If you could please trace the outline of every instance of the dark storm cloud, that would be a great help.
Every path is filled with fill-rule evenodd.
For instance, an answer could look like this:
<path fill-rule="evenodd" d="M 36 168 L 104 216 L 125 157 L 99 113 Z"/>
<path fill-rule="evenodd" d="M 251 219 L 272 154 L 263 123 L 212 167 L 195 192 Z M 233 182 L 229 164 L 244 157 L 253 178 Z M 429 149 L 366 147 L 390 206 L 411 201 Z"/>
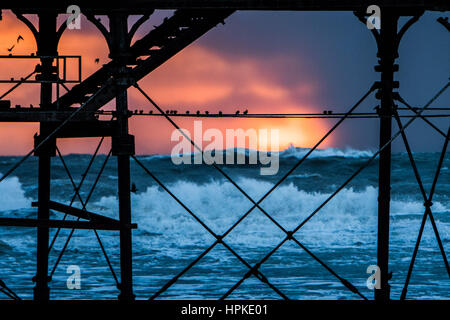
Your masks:
<path fill-rule="evenodd" d="M 380 77 L 372 68 L 377 62 L 375 41 L 364 25 L 356 19 L 352 13 L 314 12 L 237 12 L 227 20 L 225 26 L 218 26 L 197 42 L 226 56 L 235 57 L 249 56 L 266 59 L 269 71 L 272 57 L 286 56 L 299 63 L 292 63 L 292 67 L 272 73 L 278 79 L 278 83 L 289 89 L 301 78 L 320 85 L 320 92 L 315 98 L 316 104 L 338 111 L 344 111 L 364 93 L 374 80 Z M 450 66 L 449 52 L 450 44 L 447 30 L 435 21 L 442 13 L 426 12 L 419 21 L 409 29 L 402 41 L 399 51 L 400 70 L 395 76 L 400 82 L 400 92 L 413 106 L 422 106 L 448 81 Z M 378 125 L 376 120 L 358 121 L 344 127 L 340 146 L 349 145 L 362 148 L 376 146 Z M 442 144 L 442 137 L 438 136 L 418 119 L 408 133 L 415 141 L 414 146 L 419 150 L 439 149 Z M 446 92 L 434 106 L 450 106 L 450 92 Z M 361 110 L 370 111 L 377 105 L 378 101 L 370 98 Z M 433 120 L 444 132 L 448 127 L 448 119 Z M 407 18 L 401 18 L 400 25 L 404 23 Z"/>

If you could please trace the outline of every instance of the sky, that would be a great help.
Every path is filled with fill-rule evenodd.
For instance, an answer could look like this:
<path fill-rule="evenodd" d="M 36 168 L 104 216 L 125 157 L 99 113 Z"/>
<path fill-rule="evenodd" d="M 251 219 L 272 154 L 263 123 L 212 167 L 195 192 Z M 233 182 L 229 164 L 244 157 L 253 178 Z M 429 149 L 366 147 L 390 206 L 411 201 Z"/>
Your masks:
<path fill-rule="evenodd" d="M 296 12 L 240 11 L 227 18 L 224 25 L 219 25 L 140 81 L 140 86 L 164 109 L 177 110 L 182 113 L 200 111 L 232 113 L 248 109 L 250 113 L 300 113 L 330 111 L 345 112 L 357 101 L 379 77 L 372 67 L 377 64 L 375 41 L 367 28 L 350 12 Z M 401 69 L 395 76 L 400 82 L 400 94 L 413 106 L 421 107 L 448 82 L 450 72 L 449 46 L 449 32 L 435 20 L 446 13 L 427 13 L 405 35 L 400 46 L 398 63 Z M 286 148 L 291 144 L 297 147 L 311 147 L 334 125 L 335 119 L 203 119 L 203 128 L 234 129 L 278 129 L 280 133 L 280 149 Z M 106 44 L 99 31 L 83 18 L 80 30 L 67 30 L 62 37 L 59 47 L 60 55 L 82 55 L 83 79 L 109 60 Z M 173 128 L 165 119 L 152 117 L 135 117 L 130 120 L 130 130 L 136 137 L 137 154 L 169 153 L 174 144 L 170 139 Z M 358 119 L 345 121 L 320 147 L 329 147 L 377 150 L 379 121 L 375 119 L 363 120 Z M 14 45 L 13 54 L 29 54 L 37 50 L 31 32 L 7 10 L 0 24 L 0 54 L 8 54 L 7 49 Z M 2 123 L 0 127 L 0 155 L 26 154 L 32 147 L 32 136 L 38 131 L 38 124 Z M 414 151 L 438 151 L 442 146 L 444 140 L 419 118 L 406 130 Z M 4 59 L 0 61 L 0 79 L 23 77 L 32 71 L 36 62 Z M 39 86 L 27 83 L 9 95 L 12 105 L 39 105 Z M 61 139 L 61 150 L 65 153 L 92 153 L 99 139 Z M 133 88 L 129 90 L 129 109 L 153 110 L 141 94 Z M 138 30 L 137 39 L 160 23 L 171 11 L 158 11 Z M 370 113 L 379 102 L 371 97 L 356 110 Z M 449 107 L 450 89 L 437 100 L 433 106 Z M 182 127 L 192 131 L 194 118 L 174 120 Z M 446 133 L 449 121 L 444 118 L 431 120 Z M 399 139 L 394 145 L 394 151 L 404 151 Z M 8 89 L 11 84 L 0 84 L 0 94 Z M 19 33 L 25 41 L 16 42 Z M 129 22 L 135 21 L 137 17 L 131 17 Z M 96 58 L 100 58 L 100 64 L 95 63 Z M 114 107 L 114 101 L 108 107 Z M 400 24 L 406 21 L 403 17 Z"/>

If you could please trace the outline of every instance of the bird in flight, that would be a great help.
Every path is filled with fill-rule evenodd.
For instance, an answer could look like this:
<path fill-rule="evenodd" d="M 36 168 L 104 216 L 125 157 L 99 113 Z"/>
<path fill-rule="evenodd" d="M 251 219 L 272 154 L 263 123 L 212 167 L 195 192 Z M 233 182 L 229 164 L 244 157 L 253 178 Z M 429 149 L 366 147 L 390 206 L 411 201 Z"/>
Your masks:
<path fill-rule="evenodd" d="M 20 34 L 17 39 L 17 44 L 20 40 L 24 40 L 24 39 Z"/>
<path fill-rule="evenodd" d="M 15 45 L 14 44 L 11 48 L 7 48 L 8 52 L 10 52 L 14 49 Z"/>
<path fill-rule="evenodd" d="M 98 58 L 97 59 L 96 57 L 95 62 L 97 65 L 100 61 L 100 59 Z"/>

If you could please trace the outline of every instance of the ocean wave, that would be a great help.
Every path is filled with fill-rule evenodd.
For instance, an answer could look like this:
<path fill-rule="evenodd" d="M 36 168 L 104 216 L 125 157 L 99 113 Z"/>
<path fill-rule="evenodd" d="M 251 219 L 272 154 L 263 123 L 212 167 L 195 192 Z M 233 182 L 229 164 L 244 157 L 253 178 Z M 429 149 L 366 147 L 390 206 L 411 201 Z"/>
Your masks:
<path fill-rule="evenodd" d="M 154 160 L 161 160 L 170 159 L 171 157 L 171 155 L 157 154 L 153 155 L 150 155 L 139 157 L 143 160 L 151 161 Z"/>
<path fill-rule="evenodd" d="M 17 177 L 13 176 L 4 180 L 0 184 L 0 211 L 4 211 L 13 210 L 24 208 L 30 208 L 32 200 L 25 196 L 25 191 L 21 183 Z M 2 175 L 0 172 L 0 176 Z"/>
<path fill-rule="evenodd" d="M 349 158 L 366 158 L 374 156 L 374 152 L 369 150 L 360 150 L 349 148 L 342 149 L 336 148 L 328 148 L 324 149 L 316 149 L 308 158 L 326 158 L 330 157 Z M 279 153 L 281 158 L 295 158 L 302 159 L 310 149 L 306 148 L 298 148 L 291 145 L 289 148 Z"/>
<path fill-rule="evenodd" d="M 375 244 L 377 228 L 377 204 L 378 190 L 373 187 L 367 187 L 361 191 L 356 191 L 351 188 L 344 189 L 315 215 L 299 232 L 299 237 L 305 240 L 305 244 L 317 246 L 352 246 L 367 243 Z M 165 246 L 167 242 L 182 246 L 203 244 L 214 239 L 204 228 L 161 188 L 153 186 L 141 193 L 132 195 L 133 220 L 138 223 L 140 229 L 148 233 L 162 235 L 151 239 L 152 246 Z M 215 181 L 201 184 L 185 181 L 179 181 L 169 185 L 169 189 L 201 220 L 207 224 L 217 234 L 223 233 L 252 207 L 252 203 L 243 196 L 234 186 L 227 182 Z M 290 182 L 280 187 L 262 202 L 261 207 L 271 215 L 287 230 L 292 230 L 305 219 L 331 195 L 318 192 L 305 192 Z M 240 245 L 260 247 L 271 245 L 282 239 L 284 235 L 263 213 L 256 209 L 226 238 L 232 243 Z M 415 230 L 424 212 L 424 204 L 406 199 L 392 199 L 391 204 L 391 217 L 399 217 L 393 225 L 393 230 L 402 230 L 401 241 L 414 241 L 411 230 Z M 272 183 L 251 179 L 240 179 L 238 183 L 254 200 L 258 200 L 272 187 Z M 102 198 L 95 205 L 101 210 L 112 215 L 117 209 L 117 198 L 112 196 Z M 433 212 L 449 212 L 450 207 L 436 201 L 433 206 Z M 450 234 L 450 223 L 440 221 L 443 234 Z"/>
<path fill-rule="evenodd" d="M 317 173 L 306 173 L 304 174 L 292 174 L 287 177 L 287 179 L 305 178 L 315 178 L 323 176 Z"/>
<path fill-rule="evenodd" d="M 374 155 L 374 151 L 368 150 L 361 150 L 350 148 L 341 149 L 339 148 L 328 148 L 324 149 L 316 149 L 308 158 L 312 159 L 317 158 L 330 158 L 334 157 L 355 159 L 372 157 Z M 301 148 L 291 145 L 286 149 L 278 152 L 279 158 L 295 158 L 299 159 L 303 158 L 310 149 L 308 148 Z M 247 157 L 251 155 L 260 152 L 255 150 L 242 148 L 235 148 L 233 149 L 215 150 L 215 152 L 221 155 L 225 155 L 232 152 L 237 155 L 242 154 Z M 167 160 L 171 158 L 171 155 L 161 154 L 142 156 L 143 160 L 153 161 L 154 160 Z M 184 156 L 193 157 L 200 153 L 196 152 L 191 152 L 178 155 L 176 156 Z M 206 154 L 212 151 L 210 150 L 205 151 Z M 276 152 L 271 154 L 277 154 Z"/>

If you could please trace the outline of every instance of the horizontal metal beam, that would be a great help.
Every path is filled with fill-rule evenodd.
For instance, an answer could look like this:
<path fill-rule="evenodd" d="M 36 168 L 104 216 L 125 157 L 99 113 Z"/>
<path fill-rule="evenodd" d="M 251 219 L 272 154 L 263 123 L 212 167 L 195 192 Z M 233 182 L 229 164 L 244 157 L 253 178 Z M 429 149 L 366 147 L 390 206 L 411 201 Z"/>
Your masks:
<path fill-rule="evenodd" d="M 75 122 L 69 122 L 56 134 L 56 138 L 78 138 L 101 137 L 111 137 L 116 135 L 117 128 L 118 128 L 116 119 L 113 121 L 97 121 Z"/>
<path fill-rule="evenodd" d="M 75 108 L 66 109 L 66 111 L 44 111 L 38 108 L 25 108 L 20 107 L 0 110 L 0 122 L 59 122 L 63 121 L 69 117 L 73 112 Z M 79 121 L 86 121 L 90 120 L 93 121 L 94 117 L 93 113 L 80 112 L 70 120 L 74 122 Z"/>
<path fill-rule="evenodd" d="M 102 224 L 114 225 L 119 226 L 120 222 L 117 220 L 107 217 L 91 212 L 77 208 L 69 206 L 53 201 L 49 201 L 48 205 L 49 209 L 53 210 L 73 216 L 83 219 L 85 219 L 95 223 Z M 34 207 L 39 207 L 39 202 L 33 202 L 32 205 Z"/>
<path fill-rule="evenodd" d="M 57 220 L 43 220 L 33 219 L 11 218 L 0 218 L 0 226 L 17 227 L 28 227 L 35 228 L 35 227 L 52 228 L 82 229 L 109 230 L 120 230 L 120 226 L 112 225 L 113 224 L 98 223 L 87 221 L 79 221 Z M 137 228 L 137 224 L 133 224 L 125 227 L 133 228 Z"/>
<path fill-rule="evenodd" d="M 148 12 L 154 9 L 178 9 L 182 8 L 187 9 L 224 9 L 247 10 L 292 10 L 351 11 L 364 9 L 373 4 L 389 7 L 398 8 L 413 8 L 429 10 L 448 10 L 450 5 L 448 1 L 444 0 L 379 0 L 374 2 L 373 0 L 209 0 L 139 0 L 117 1 L 109 2 L 107 8 L 100 2 L 84 0 L 72 1 L 74 0 L 61 0 L 56 2 L 46 1 L 41 1 L 38 6 L 36 1 L 26 0 L 18 0 L 2 3 L 0 6 L 5 9 L 20 9 L 31 14 L 44 9 L 55 9 L 64 13 L 69 5 L 76 4 L 84 9 L 95 10 L 97 14 L 111 12 L 111 10 L 118 10 L 129 13 L 140 14 Z"/>
<path fill-rule="evenodd" d="M 177 10 L 172 17 L 169 18 L 142 38 L 136 41 L 129 50 L 130 60 L 135 60 L 135 64 L 142 63 L 136 60 L 146 56 L 151 55 L 145 64 L 153 63 L 153 67 L 147 72 L 150 72 L 172 57 L 176 53 L 201 36 L 233 12 L 229 10 L 217 10 L 206 13 L 201 10 Z M 86 95 L 94 93 L 110 78 L 112 71 L 118 63 L 114 60 L 102 66 L 102 67 L 58 99 L 54 104 L 55 108 L 59 107 L 63 109 L 77 103 L 81 104 L 86 101 Z M 103 94 L 98 96 L 94 102 L 94 106 L 87 109 L 97 110 L 115 97 L 117 90 L 114 86 L 110 86 L 105 89 Z M 168 54 L 167 50 L 162 51 L 158 50 L 151 52 L 151 48 L 155 46 L 160 47 L 161 45 L 166 49 L 165 44 L 169 44 L 169 47 L 174 47 L 173 42 L 179 44 L 188 41 L 185 45 L 178 46 L 178 50 L 174 53 Z M 174 41 L 168 41 L 167 37 L 173 33 L 173 31 L 185 26 L 189 26 L 189 32 L 186 32 Z M 203 24 L 199 27 L 197 20 L 191 18 L 200 16 L 205 16 L 214 22 L 207 24 L 206 30 Z M 190 18 L 195 22 L 189 22 Z"/>

